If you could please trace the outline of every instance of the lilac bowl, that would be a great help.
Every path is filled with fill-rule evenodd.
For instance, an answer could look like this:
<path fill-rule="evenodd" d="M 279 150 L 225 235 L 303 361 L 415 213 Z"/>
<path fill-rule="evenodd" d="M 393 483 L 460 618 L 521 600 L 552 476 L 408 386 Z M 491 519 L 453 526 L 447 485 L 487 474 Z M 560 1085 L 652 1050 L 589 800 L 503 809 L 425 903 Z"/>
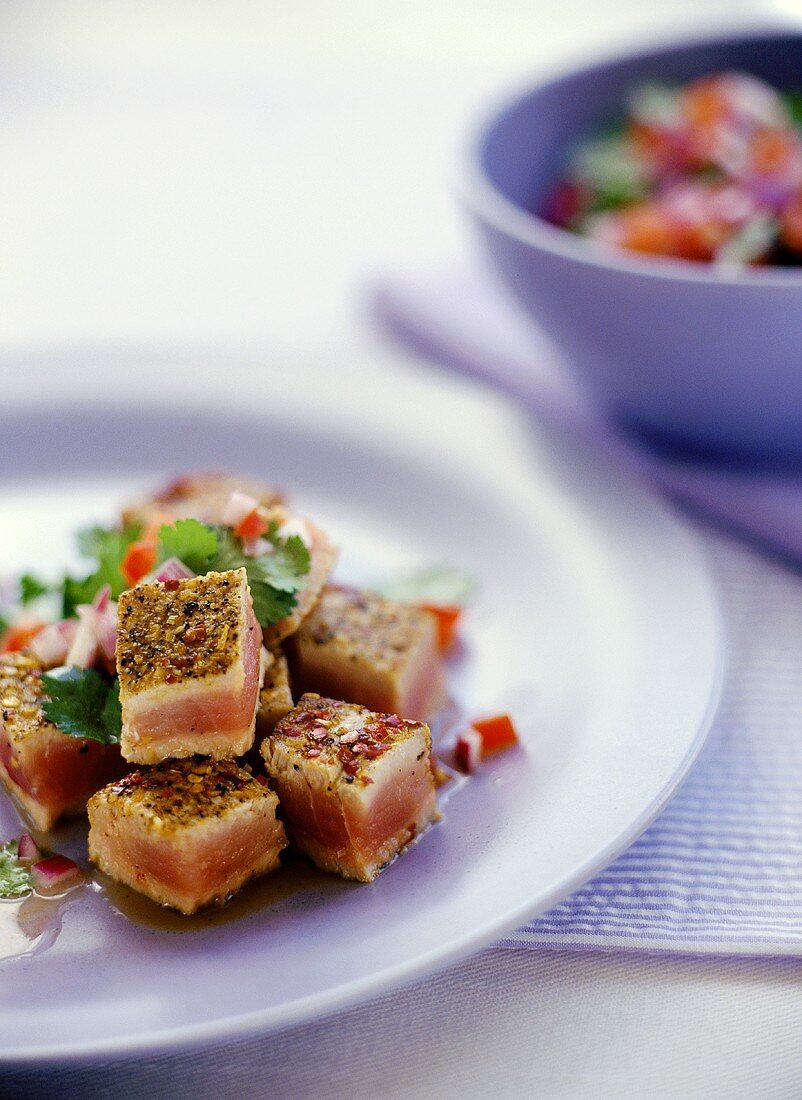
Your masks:
<path fill-rule="evenodd" d="M 802 88 L 802 33 L 776 29 L 656 48 L 585 67 L 539 84 L 507 102 L 483 125 L 473 143 L 463 195 L 495 267 L 517 299 L 563 351 L 577 375 L 616 419 L 650 435 L 710 451 L 800 459 L 802 455 L 802 269 L 774 268 L 729 271 L 703 264 L 617 252 L 552 225 L 536 215 L 576 141 L 592 133 L 623 105 L 628 89 L 646 80 L 684 81 L 721 69 L 742 69 L 784 88 Z"/>

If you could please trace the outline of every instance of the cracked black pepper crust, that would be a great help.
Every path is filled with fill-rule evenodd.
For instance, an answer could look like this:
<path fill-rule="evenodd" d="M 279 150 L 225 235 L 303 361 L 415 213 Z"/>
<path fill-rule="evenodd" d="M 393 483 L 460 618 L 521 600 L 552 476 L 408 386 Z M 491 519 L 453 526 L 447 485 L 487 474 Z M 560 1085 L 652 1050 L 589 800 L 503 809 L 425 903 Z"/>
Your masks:
<path fill-rule="evenodd" d="M 44 696 L 41 677 L 43 670 L 42 665 L 33 657 L 20 653 L 0 653 L 0 715 L 1 723 L 10 741 L 19 743 L 43 728 L 56 728 L 45 718 L 42 707 Z"/>
<path fill-rule="evenodd" d="M 251 772 L 231 761 L 214 761 L 198 755 L 187 759 L 167 761 L 149 768 L 142 768 L 130 773 L 97 793 L 90 801 L 96 805 L 106 803 L 112 811 L 122 815 L 136 814 L 149 827 L 161 832 L 167 829 L 182 828 L 224 816 L 238 805 L 268 801 L 272 806 L 278 800 L 263 780 L 255 778 Z"/>
<path fill-rule="evenodd" d="M 205 575 L 175 582 L 157 582 L 140 584 L 121 594 L 118 605 L 118 635 L 116 649 L 117 668 L 122 691 L 129 693 L 139 692 L 157 686 L 226 673 L 242 652 L 243 601 L 248 599 L 245 569 L 221 573 L 212 572 Z"/>
<path fill-rule="evenodd" d="M 386 599 L 376 594 L 351 588 L 331 585 L 326 587 L 319 602 L 301 626 L 294 641 L 296 646 L 311 647 L 335 654 L 354 663 L 359 663 L 389 674 L 403 664 L 408 652 L 433 633 L 431 617 L 425 610 Z"/>

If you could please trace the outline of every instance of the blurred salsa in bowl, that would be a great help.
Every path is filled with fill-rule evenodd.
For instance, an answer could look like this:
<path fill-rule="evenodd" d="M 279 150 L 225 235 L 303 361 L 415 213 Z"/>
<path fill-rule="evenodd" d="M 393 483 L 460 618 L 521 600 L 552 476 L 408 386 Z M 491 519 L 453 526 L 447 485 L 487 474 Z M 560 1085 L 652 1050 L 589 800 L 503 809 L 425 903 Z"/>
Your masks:
<path fill-rule="evenodd" d="M 577 68 L 538 82 L 501 102 L 476 129 L 463 179 L 462 198 L 496 270 L 516 300 L 559 347 L 578 378 L 614 420 L 656 439 L 717 453 L 802 463 L 802 267 L 798 263 L 790 216 L 798 196 L 797 93 L 802 87 L 802 31 L 777 27 L 657 45 Z M 688 143 L 687 116 L 705 126 L 708 111 L 730 173 L 743 164 L 737 186 L 711 158 L 707 146 Z M 633 108 L 658 123 L 658 132 L 633 131 Z M 733 127 L 740 143 L 726 147 Z M 775 180 L 773 162 L 783 167 Z"/>
<path fill-rule="evenodd" d="M 551 223 L 607 244 L 637 252 L 719 264 L 799 266 L 802 262 L 802 72 L 799 89 L 783 91 L 747 72 L 725 70 L 678 85 L 653 81 L 635 86 L 627 96 L 624 112 L 596 135 L 577 144 L 562 176 L 547 197 L 543 214 Z"/>

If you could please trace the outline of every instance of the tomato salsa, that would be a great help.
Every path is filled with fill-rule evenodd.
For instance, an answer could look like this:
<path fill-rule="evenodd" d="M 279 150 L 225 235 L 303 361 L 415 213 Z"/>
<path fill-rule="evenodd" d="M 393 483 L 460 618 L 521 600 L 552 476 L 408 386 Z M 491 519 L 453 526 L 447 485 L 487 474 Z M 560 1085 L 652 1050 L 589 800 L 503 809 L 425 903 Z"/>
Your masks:
<path fill-rule="evenodd" d="M 635 252 L 724 265 L 801 265 L 802 254 L 802 92 L 781 92 L 753 75 L 732 71 L 712 74 L 681 86 L 650 84 L 635 87 L 627 99 L 625 115 L 616 125 L 579 144 L 572 152 L 563 175 L 548 196 L 542 215 L 554 224 L 607 245 Z"/>

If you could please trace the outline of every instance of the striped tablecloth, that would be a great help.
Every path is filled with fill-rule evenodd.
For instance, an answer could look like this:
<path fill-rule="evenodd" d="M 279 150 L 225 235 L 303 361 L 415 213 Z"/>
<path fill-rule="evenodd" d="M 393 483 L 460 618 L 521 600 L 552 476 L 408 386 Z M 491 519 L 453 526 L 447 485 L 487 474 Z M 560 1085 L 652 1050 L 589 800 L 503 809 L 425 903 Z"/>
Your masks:
<path fill-rule="evenodd" d="M 548 943 L 704 952 L 802 955 L 802 575 L 720 535 L 709 534 L 707 542 L 720 586 L 730 638 L 730 662 L 721 708 L 704 749 L 675 798 L 643 836 L 599 876 L 545 916 L 532 922 L 504 942 L 516 946 Z"/>

